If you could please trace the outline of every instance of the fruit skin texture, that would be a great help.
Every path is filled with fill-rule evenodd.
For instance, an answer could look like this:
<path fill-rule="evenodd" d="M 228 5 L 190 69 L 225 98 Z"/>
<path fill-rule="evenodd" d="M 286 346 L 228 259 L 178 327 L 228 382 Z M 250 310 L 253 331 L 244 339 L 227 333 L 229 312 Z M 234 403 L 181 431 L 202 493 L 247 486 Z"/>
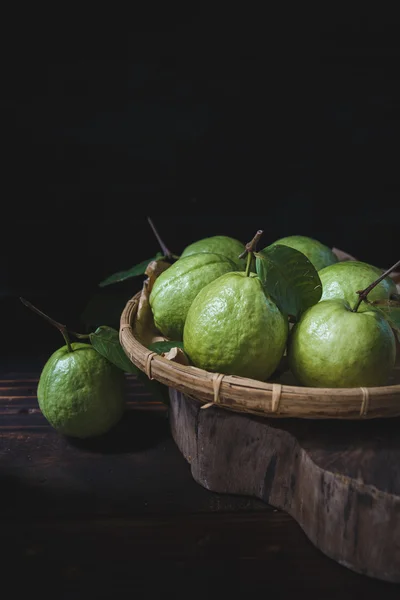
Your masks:
<path fill-rule="evenodd" d="M 365 262 L 357 261 L 345 261 L 326 267 L 319 272 L 319 276 L 322 284 L 322 292 L 321 301 L 331 299 L 343 299 L 353 308 L 356 304 L 359 297 L 356 292 L 359 290 L 364 290 L 382 274 L 382 270 Z M 394 282 L 390 277 L 385 277 L 368 295 L 368 301 L 372 301 L 382 299 L 388 299 L 391 294 L 396 292 L 396 286 Z M 359 307 L 358 311 L 368 310 L 368 303 L 362 302 Z"/>
<path fill-rule="evenodd" d="M 236 264 L 236 270 L 245 270 L 246 266 L 246 261 L 243 259 L 239 259 L 239 255 L 242 254 L 245 249 L 245 244 L 234 238 L 228 236 L 219 236 L 213 236 L 199 240 L 187 246 L 183 251 L 180 258 L 201 252 L 208 252 L 220 254 L 229 258 Z"/>
<path fill-rule="evenodd" d="M 305 254 L 318 272 L 325 267 L 338 262 L 338 258 L 329 247 L 317 240 L 306 236 L 296 235 L 281 238 L 270 245 L 286 245 Z"/>
<path fill-rule="evenodd" d="M 184 329 L 184 349 L 194 365 L 209 371 L 235 375 L 261 380 L 266 380 L 276 369 L 284 353 L 288 332 L 288 322 L 270 298 L 265 295 L 260 281 L 254 273 L 248 278 L 243 272 L 234 272 L 221 276 L 201 290 L 190 307 Z"/>
<path fill-rule="evenodd" d="M 149 299 L 155 325 L 161 332 L 165 336 L 176 341 L 181 341 L 183 337 L 183 330 L 187 313 L 192 302 L 202 288 L 218 277 L 230 271 L 235 271 L 235 264 L 227 257 L 217 254 L 204 252 L 181 258 L 174 263 L 155 280 Z"/>
<path fill-rule="evenodd" d="M 110 430 L 121 418 L 125 409 L 125 380 L 123 372 L 98 353 L 90 344 L 72 343 L 73 352 L 68 352 L 67 346 L 61 347 L 50 356 L 43 369 L 39 381 L 37 393 L 39 406 L 43 414 L 52 427 L 64 435 L 80 438 L 86 438 L 103 434 Z"/>
<path fill-rule="evenodd" d="M 389 324 L 380 314 L 373 310 L 353 313 L 348 304 L 341 300 L 327 300 L 318 303 L 307 310 L 293 328 L 288 341 L 288 357 L 289 365 L 295 377 L 301 384 L 311 387 L 364 387 L 384 385 L 394 367 L 396 356 L 396 347 L 394 334 Z"/>

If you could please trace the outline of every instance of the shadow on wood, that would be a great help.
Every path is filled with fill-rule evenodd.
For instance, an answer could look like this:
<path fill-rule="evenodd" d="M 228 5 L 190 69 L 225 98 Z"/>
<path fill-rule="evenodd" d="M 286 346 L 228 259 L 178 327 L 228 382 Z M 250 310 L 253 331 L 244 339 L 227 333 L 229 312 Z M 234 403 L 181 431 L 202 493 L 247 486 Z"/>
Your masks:
<path fill-rule="evenodd" d="M 81 439 L 68 437 L 67 442 L 71 445 L 88 452 L 107 454 L 118 454 L 143 451 L 156 445 L 169 436 L 168 422 L 165 412 L 149 412 L 134 410 L 126 410 L 121 420 L 107 433 L 103 435 L 85 439 Z"/>

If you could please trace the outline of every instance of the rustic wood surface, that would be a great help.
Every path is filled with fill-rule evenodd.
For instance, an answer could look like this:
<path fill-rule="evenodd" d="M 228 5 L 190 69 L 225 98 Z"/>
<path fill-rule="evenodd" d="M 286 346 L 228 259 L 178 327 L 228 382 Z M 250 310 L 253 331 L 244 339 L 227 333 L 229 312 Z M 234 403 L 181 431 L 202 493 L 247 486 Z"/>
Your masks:
<path fill-rule="evenodd" d="M 256 498 L 211 492 L 195 482 L 188 465 L 172 439 L 165 406 L 154 401 L 132 377 L 128 377 L 128 409 L 121 423 L 109 434 L 98 440 L 76 442 L 59 435 L 48 425 L 38 408 L 36 394 L 38 372 L 29 372 L 25 370 L 2 373 L 0 380 L 0 578 L 4 595 L 11 598 L 25 598 L 37 591 L 42 598 L 79 600 L 93 598 L 161 598 L 172 591 L 175 598 L 219 598 L 223 588 L 225 597 L 237 597 L 237 593 L 273 594 L 274 598 L 283 598 L 300 590 L 317 599 L 371 599 L 381 595 L 387 600 L 399 597 L 399 586 L 357 574 L 328 558 L 313 545 L 293 518 Z"/>
<path fill-rule="evenodd" d="M 203 410 L 201 403 L 171 388 L 170 393 L 171 402 L 170 417 L 172 435 L 190 465 L 194 479 L 208 489 L 218 493 L 249 494 L 287 512 L 295 518 L 315 545 L 330 557 L 358 572 L 385 580 L 400 583 L 400 419 L 383 419 L 364 422 L 269 419 L 233 413 L 215 406 Z"/>

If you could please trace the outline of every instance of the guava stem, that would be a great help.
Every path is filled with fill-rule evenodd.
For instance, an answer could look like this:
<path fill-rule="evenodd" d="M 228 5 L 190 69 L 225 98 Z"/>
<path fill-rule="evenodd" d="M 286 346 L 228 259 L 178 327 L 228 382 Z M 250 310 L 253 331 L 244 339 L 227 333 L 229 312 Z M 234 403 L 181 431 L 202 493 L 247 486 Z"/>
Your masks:
<path fill-rule="evenodd" d="M 69 336 L 69 334 L 66 326 L 56 321 L 47 315 L 24 298 L 20 297 L 22 303 L 40 316 L 46 320 L 60 331 L 63 336 L 67 346 L 68 352 L 73 352 L 73 350 Z M 78 334 L 78 336 L 84 334 Z"/>
<path fill-rule="evenodd" d="M 258 230 L 255 236 L 250 242 L 246 244 L 245 249 L 243 253 L 239 255 L 239 258 L 244 258 L 247 254 L 247 261 L 245 275 L 248 277 L 250 274 L 253 256 L 256 249 L 257 244 L 263 233 L 263 230 Z"/>
<path fill-rule="evenodd" d="M 147 219 L 150 226 L 156 238 L 165 257 L 171 259 L 171 258 L 176 259 L 180 258 L 179 257 L 179 256 L 173 254 L 167 247 L 161 238 L 157 230 L 150 217 L 147 218 Z"/>
<path fill-rule="evenodd" d="M 65 329 L 66 330 L 60 330 L 63 336 L 66 343 L 68 352 L 73 352 L 73 350 L 68 333 L 69 332 Z"/>
<path fill-rule="evenodd" d="M 245 275 L 247 277 L 249 277 L 251 268 L 251 266 L 253 255 L 251 252 L 249 252 L 247 257 L 247 261 Z"/>
<path fill-rule="evenodd" d="M 70 333 L 74 336 L 79 339 L 90 339 L 90 334 L 82 334 L 75 332 L 71 331 Z"/>
<path fill-rule="evenodd" d="M 263 230 L 258 230 L 254 237 L 250 242 L 246 244 L 245 249 L 239 256 L 239 258 L 244 258 L 247 254 L 251 254 L 255 252 L 257 244 L 263 233 Z"/>
<path fill-rule="evenodd" d="M 355 306 L 353 309 L 353 312 L 357 312 L 360 305 L 362 301 L 366 299 L 369 293 L 388 275 L 393 271 L 397 269 L 400 265 L 400 260 L 387 270 L 372 283 L 368 287 L 363 290 L 359 290 L 356 292 L 359 296 L 359 297 Z"/>

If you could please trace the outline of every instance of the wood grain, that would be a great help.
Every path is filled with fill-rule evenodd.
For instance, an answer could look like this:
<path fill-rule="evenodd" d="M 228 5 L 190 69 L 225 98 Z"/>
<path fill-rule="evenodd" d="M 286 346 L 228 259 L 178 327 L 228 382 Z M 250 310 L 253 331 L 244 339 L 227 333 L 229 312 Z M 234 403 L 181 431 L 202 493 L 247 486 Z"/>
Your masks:
<path fill-rule="evenodd" d="M 77 443 L 54 432 L 38 409 L 36 394 L 37 372 L 18 372 L 17 368 L 0 378 L 0 525 L 2 543 L 0 547 L 0 575 L 3 588 L 16 600 L 26 598 L 37 588 L 42 598 L 77 600 L 92 598 L 131 598 L 137 594 L 157 600 L 170 592 L 177 598 L 199 599 L 220 597 L 221 586 L 228 596 L 273 593 L 274 598 L 285 598 L 301 589 L 311 597 L 327 600 L 374 599 L 380 594 L 387 600 L 398 599 L 398 585 L 363 577 L 329 559 L 312 544 L 292 517 L 258 499 L 247 496 L 211 492 L 196 483 L 185 460 L 171 437 L 166 407 L 153 400 L 134 378 L 128 378 L 128 408 L 124 418 L 114 431 L 98 440 Z"/>
<path fill-rule="evenodd" d="M 202 489 L 189 477 L 189 469 L 181 457 L 170 435 L 166 406 L 154 400 L 134 377 L 127 376 L 127 410 L 121 422 L 106 435 L 88 440 L 78 440 L 59 435 L 47 422 L 39 409 L 36 396 L 37 376 L 28 373 L 24 381 L 5 378 L 0 383 L 0 511 L 4 518 L 39 518 L 61 516 L 65 518 L 160 513 L 177 513 L 222 510 L 266 510 L 261 502 L 247 497 L 241 498 L 213 495 Z"/>
<path fill-rule="evenodd" d="M 220 493 L 247 494 L 288 512 L 297 520 L 315 546 L 333 559 L 358 572 L 387 581 L 400 582 L 400 419 L 384 419 L 367 422 L 341 422 L 258 418 L 251 415 L 239 415 L 214 406 L 202 411 L 201 403 L 171 388 L 170 393 L 171 403 L 170 418 L 172 434 L 178 446 L 190 464 L 194 479 L 206 488 Z"/>
<path fill-rule="evenodd" d="M 308 542 L 300 528 L 284 513 L 267 511 L 261 513 L 212 513 L 168 515 L 152 515 L 146 518 L 43 520 L 16 527 L 15 523 L 1 522 L 3 540 L 7 540 L 7 564 L 15 564 L 10 578 L 14 593 L 18 585 L 28 593 L 37 588 L 50 598 L 122 598 L 143 597 L 156 600 L 170 593 L 176 599 L 189 599 L 220 598 L 222 588 L 226 598 L 235 598 L 242 594 L 272 594 L 274 598 L 282 599 L 307 591 L 307 597 L 328 600 L 353 600 L 357 598 L 371 600 L 381 596 L 386 600 L 398 600 L 399 586 L 370 579 L 356 574 L 327 559 Z M 3 584 L 9 574 L 3 573 Z"/>

